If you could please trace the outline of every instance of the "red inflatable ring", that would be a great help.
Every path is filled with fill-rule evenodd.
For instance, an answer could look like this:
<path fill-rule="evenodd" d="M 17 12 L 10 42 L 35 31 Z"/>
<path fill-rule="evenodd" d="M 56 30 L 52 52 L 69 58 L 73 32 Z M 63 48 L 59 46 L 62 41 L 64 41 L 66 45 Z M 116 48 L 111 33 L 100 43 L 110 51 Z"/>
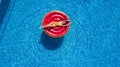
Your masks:
<path fill-rule="evenodd" d="M 46 34 L 54 38 L 58 38 L 64 36 L 68 31 L 70 27 L 70 20 L 66 14 L 60 11 L 52 11 L 48 13 L 47 13 L 44 18 L 42 24 L 42 26 Z"/>

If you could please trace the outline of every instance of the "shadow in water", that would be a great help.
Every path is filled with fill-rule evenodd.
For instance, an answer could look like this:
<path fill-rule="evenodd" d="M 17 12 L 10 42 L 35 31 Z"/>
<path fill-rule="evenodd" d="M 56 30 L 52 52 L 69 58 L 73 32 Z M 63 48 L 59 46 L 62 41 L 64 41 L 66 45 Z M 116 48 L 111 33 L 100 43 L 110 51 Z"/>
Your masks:
<path fill-rule="evenodd" d="M 44 32 L 41 34 L 41 38 L 39 39 L 41 39 L 39 43 L 41 43 L 45 49 L 51 50 L 55 50 L 61 46 L 63 41 L 64 37 L 58 38 L 53 38 L 49 36 Z"/>
<path fill-rule="evenodd" d="M 7 10 L 11 1 L 12 0 L 2 0 L 0 4 L 0 27 L 1 27 L 3 20 L 7 12 Z"/>

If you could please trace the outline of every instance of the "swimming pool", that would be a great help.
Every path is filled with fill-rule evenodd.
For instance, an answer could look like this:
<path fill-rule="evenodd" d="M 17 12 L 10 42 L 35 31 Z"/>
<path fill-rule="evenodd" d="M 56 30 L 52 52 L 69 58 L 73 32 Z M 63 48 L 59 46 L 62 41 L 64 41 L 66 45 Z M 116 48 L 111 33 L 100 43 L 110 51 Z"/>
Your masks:
<path fill-rule="evenodd" d="M 55 0 L 2 0 L 1 3 L 3 6 L 0 5 L 0 19 L 0 50 L 0 67 L 15 67 L 19 66 L 21 67 L 23 66 L 28 67 L 32 66 L 33 67 L 119 67 L 120 65 L 120 34 L 119 36 L 120 30 L 120 1 L 118 0 L 65 0 L 59 0 L 61 1 Z M 38 28 L 42 25 L 42 21 L 46 13 L 53 10 L 59 10 L 67 14 L 69 17 L 71 21 L 71 26 L 69 32 L 64 37 L 56 39 L 48 36 L 43 32 L 43 29 Z"/>

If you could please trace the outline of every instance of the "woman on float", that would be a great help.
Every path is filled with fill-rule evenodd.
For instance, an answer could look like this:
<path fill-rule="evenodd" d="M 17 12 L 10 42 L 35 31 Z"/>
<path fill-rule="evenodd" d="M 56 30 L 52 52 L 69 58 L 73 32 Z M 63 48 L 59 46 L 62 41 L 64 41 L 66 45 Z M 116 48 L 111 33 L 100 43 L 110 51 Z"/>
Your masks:
<path fill-rule="evenodd" d="M 64 21 L 55 22 L 51 22 L 50 24 L 39 27 L 41 28 L 45 28 L 50 27 L 63 26 L 69 26 L 70 24 L 69 22 L 67 25 L 67 22 L 71 21 L 69 20 L 62 20 Z"/>

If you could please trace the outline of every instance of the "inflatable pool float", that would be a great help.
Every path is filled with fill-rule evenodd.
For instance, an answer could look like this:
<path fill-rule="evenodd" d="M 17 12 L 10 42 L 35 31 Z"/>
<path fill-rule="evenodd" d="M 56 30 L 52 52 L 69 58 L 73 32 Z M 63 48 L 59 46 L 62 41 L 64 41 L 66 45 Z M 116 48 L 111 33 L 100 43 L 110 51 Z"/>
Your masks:
<path fill-rule="evenodd" d="M 50 11 L 52 12 L 48 12 L 45 16 L 42 22 L 42 24 L 41 28 L 43 28 L 46 34 L 54 38 L 59 38 L 65 35 L 68 31 L 70 27 L 70 20 L 66 14 L 60 11 Z"/>

